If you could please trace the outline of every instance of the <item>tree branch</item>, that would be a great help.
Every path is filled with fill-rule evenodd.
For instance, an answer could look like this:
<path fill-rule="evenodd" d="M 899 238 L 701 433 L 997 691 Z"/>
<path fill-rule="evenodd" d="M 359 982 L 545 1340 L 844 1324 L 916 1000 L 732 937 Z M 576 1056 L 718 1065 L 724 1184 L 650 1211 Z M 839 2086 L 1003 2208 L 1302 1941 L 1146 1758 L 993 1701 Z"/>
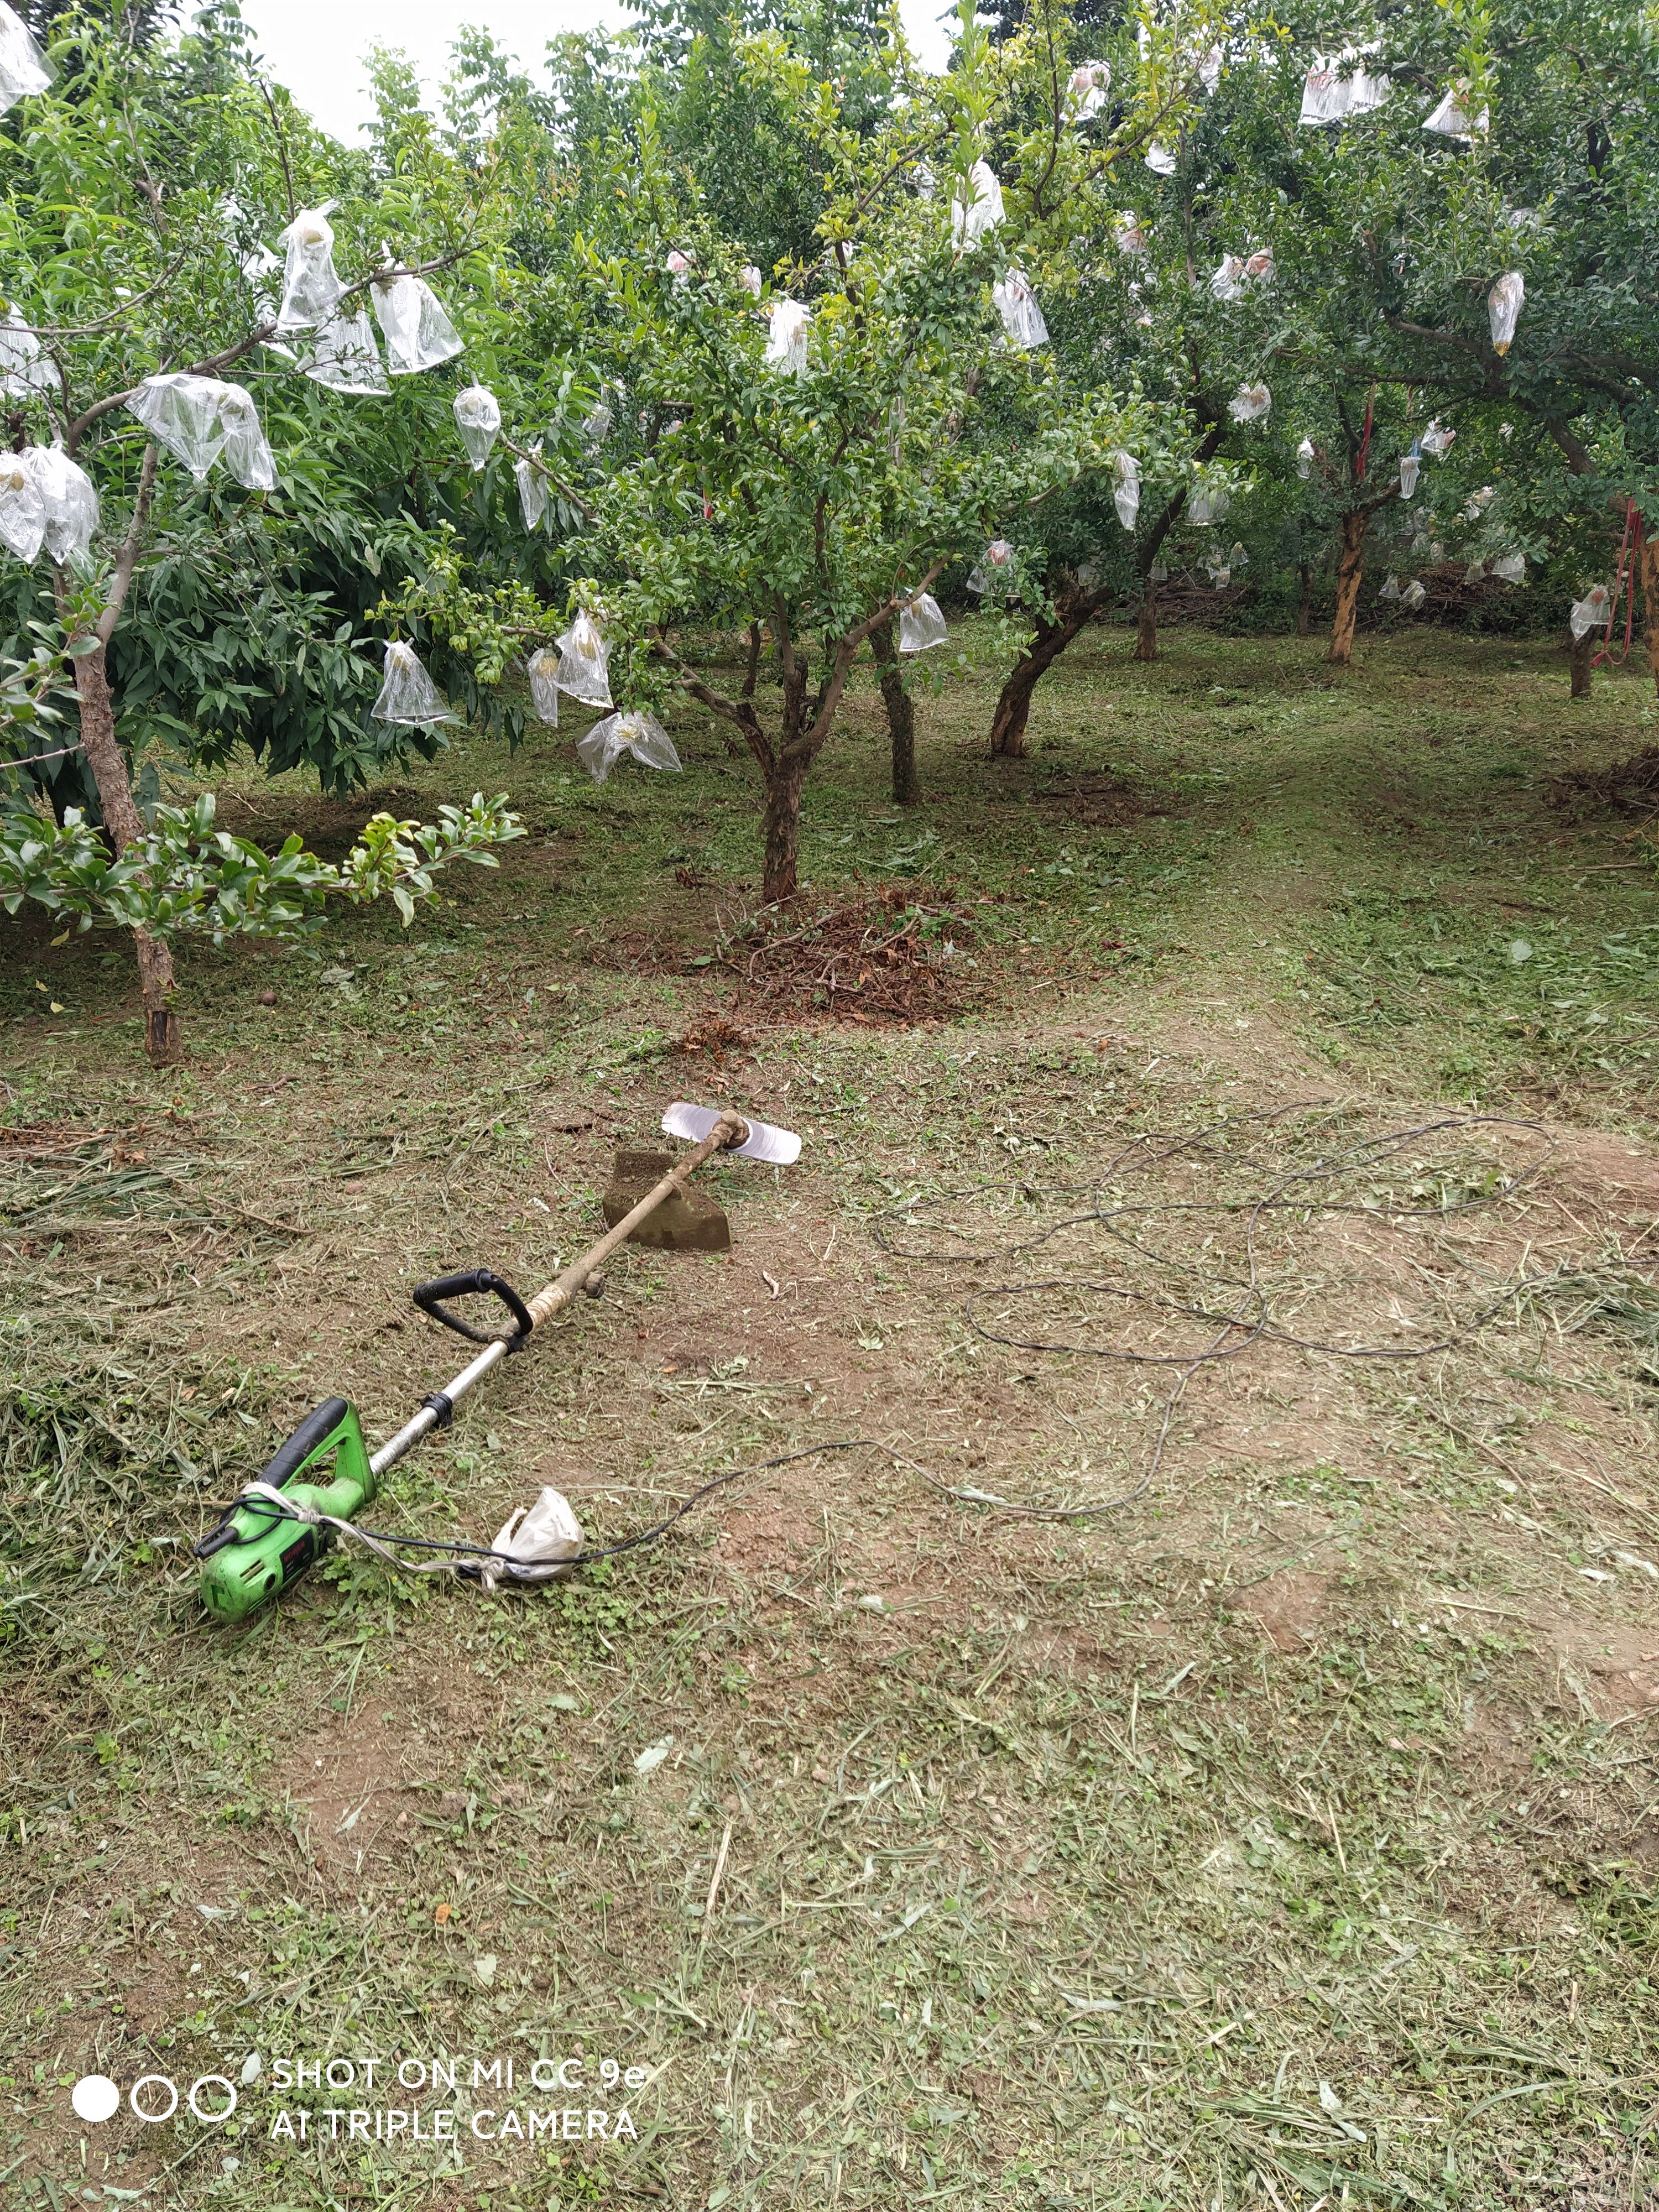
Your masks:
<path fill-rule="evenodd" d="M 130 529 L 117 556 L 104 609 L 94 629 L 100 644 L 106 645 L 113 632 L 131 582 L 149 515 L 160 452 L 153 441 L 146 445 Z"/>

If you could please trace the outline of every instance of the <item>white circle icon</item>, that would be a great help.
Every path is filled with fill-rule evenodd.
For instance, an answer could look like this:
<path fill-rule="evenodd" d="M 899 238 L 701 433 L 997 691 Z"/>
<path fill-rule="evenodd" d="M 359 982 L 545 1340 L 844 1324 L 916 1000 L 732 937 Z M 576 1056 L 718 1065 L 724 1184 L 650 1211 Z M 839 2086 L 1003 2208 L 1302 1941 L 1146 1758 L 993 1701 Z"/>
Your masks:
<path fill-rule="evenodd" d="M 91 2124 L 103 2123 L 112 2118 L 119 2106 L 120 2093 L 116 2083 L 107 2077 L 99 2075 L 89 2075 L 80 2079 L 74 2085 L 71 2094 L 72 2108 L 80 2119 Z"/>

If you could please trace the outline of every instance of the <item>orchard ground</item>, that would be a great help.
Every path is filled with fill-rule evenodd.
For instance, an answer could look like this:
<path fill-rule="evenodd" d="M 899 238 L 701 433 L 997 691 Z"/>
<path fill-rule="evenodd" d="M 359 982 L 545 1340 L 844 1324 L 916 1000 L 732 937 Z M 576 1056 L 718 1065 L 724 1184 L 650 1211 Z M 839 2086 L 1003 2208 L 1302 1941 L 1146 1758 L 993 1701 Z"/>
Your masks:
<path fill-rule="evenodd" d="M 685 776 L 582 775 L 567 729 L 508 757 L 476 742 L 349 805 L 246 775 L 222 787 L 225 826 L 341 848 L 368 811 L 507 788 L 532 830 L 494 873 L 459 869 L 409 932 L 368 911 L 300 949 L 183 947 L 184 1072 L 145 1067 L 125 945 L 5 924 L 3 1815 L 0 2194 L 27 2212 L 88 2202 L 261 2207 L 830 2206 L 1629 2206 L 1652 2203 L 1659 2044 L 1659 1484 L 1655 1481 L 1659 901 L 1640 826 L 1552 781 L 1642 748 L 1651 689 L 1632 666 L 1570 705 L 1565 659 L 1540 646 L 1401 632 L 1334 681 L 1316 643 L 1170 632 L 1150 667 L 1097 629 L 1039 692 L 1026 762 L 984 757 L 993 685 L 963 677 L 921 701 L 921 805 L 890 805 L 879 698 L 866 683 L 807 790 L 804 914 L 895 889 L 956 915 L 930 927 L 949 1007 L 909 1027 L 756 1000 L 732 920 L 757 879 L 757 787 L 711 721 L 675 718 Z M 236 1633 L 201 1618 L 186 1547 L 306 1408 L 337 1390 L 383 1435 L 459 1363 L 408 1301 L 417 1278 L 488 1264 L 528 1291 L 593 1236 L 610 1159 L 678 1096 L 733 1102 L 804 1133 L 798 1169 L 717 1172 L 735 1243 L 726 1259 L 625 1254 L 600 1299 L 550 1328 L 392 1479 L 370 1525 L 483 1540 L 544 1482 L 570 1493 L 593 1540 L 617 1540 L 717 1472 L 854 1438 L 718 1491 L 664 1541 L 542 1595 L 495 1597 L 343 1558 Z M 600 2095 L 465 2088 L 453 2100 L 463 2147 L 274 2139 L 276 2061 L 377 2058 L 381 2087 L 332 2098 L 354 2109 L 431 2103 L 384 2084 L 398 2058 L 641 2068 L 645 2084 Z M 68 2087 L 83 2075 L 249 2077 L 230 2125 L 77 2121 Z M 622 2141 L 501 2141 L 501 2110 L 627 2107 Z M 1344 1170 L 1253 1219 L 1254 1267 L 1278 1337 L 1200 1317 L 1252 1311 L 1243 1203 L 1344 1152 Z M 1144 1491 L 1171 1387 L 1187 1370 L 1100 1358 L 1103 1346 L 1176 1358 L 1216 1340 L 1233 1356 L 1193 1368 Z"/>

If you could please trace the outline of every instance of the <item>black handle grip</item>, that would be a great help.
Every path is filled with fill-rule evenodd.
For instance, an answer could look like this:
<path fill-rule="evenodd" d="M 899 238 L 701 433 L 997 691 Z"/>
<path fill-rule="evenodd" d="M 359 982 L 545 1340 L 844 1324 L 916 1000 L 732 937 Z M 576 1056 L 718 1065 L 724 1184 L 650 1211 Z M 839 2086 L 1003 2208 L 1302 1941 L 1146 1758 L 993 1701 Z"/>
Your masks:
<path fill-rule="evenodd" d="M 520 1349 L 533 1328 L 532 1317 L 517 1292 L 502 1279 L 487 1268 L 453 1273 L 416 1286 L 412 1294 L 415 1304 L 429 1316 L 471 1341 L 484 1345 L 495 1340 L 497 1333 L 477 1329 L 447 1308 L 442 1300 L 476 1294 L 495 1295 L 507 1308 L 516 1325 L 514 1333 L 505 1340 L 509 1352 Z"/>
<path fill-rule="evenodd" d="M 284 1489 L 289 1478 L 335 1430 L 349 1411 L 348 1401 L 337 1397 L 323 1402 L 303 1418 L 261 1471 L 258 1480 L 274 1489 Z M 232 1505 L 215 1529 L 192 1547 L 194 1557 L 204 1559 L 237 1540 Z"/>

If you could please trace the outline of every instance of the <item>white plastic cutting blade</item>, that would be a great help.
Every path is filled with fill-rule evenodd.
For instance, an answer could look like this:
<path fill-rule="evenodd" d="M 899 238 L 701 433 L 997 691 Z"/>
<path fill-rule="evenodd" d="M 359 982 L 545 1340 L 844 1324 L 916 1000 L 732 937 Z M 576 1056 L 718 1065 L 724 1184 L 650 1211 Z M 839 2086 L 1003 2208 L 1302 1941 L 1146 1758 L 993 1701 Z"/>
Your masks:
<path fill-rule="evenodd" d="M 744 1113 L 749 1135 L 743 1144 L 731 1148 L 732 1156 L 755 1159 L 779 1165 L 793 1164 L 799 1158 L 802 1148 L 801 1139 L 793 1132 L 764 1123 Z M 700 1142 L 708 1137 L 721 1117 L 718 1111 L 685 1102 L 675 1102 L 665 1112 L 660 1123 L 665 1133 L 690 1142 Z"/>

